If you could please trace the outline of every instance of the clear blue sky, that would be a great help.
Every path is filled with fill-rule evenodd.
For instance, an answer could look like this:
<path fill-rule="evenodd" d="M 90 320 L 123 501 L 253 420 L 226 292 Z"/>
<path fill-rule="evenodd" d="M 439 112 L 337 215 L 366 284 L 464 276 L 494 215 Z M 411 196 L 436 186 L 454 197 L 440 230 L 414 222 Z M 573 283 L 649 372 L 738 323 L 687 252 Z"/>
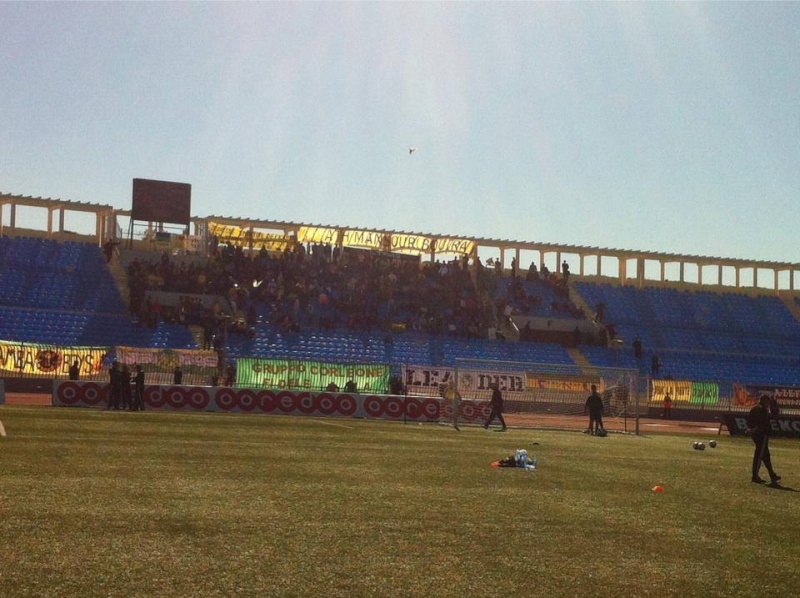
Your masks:
<path fill-rule="evenodd" d="M 103 203 L 129 209 L 132 177 L 192 183 L 194 216 L 221 215 L 780 261 L 800 262 L 800 3 L 519 3 L 76 3 L 0 3 L 0 191 Z"/>

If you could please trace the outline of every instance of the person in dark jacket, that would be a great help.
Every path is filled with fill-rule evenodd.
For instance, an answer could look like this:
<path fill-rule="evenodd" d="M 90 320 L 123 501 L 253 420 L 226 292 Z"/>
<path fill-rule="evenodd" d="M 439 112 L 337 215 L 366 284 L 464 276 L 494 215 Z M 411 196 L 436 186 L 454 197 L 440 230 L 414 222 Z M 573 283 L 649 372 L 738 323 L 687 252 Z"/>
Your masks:
<path fill-rule="evenodd" d="M 174 370 L 173 375 L 173 381 L 174 385 L 181 385 L 182 383 L 183 373 L 180 365 L 177 365 Z"/>
<path fill-rule="evenodd" d="M 776 402 L 772 401 L 767 394 L 760 396 L 759 403 L 750 410 L 747 420 L 747 434 L 751 435 L 755 445 L 752 464 L 752 473 L 751 482 L 756 483 L 766 483 L 758 474 L 762 463 L 766 466 L 772 484 L 775 485 L 782 478 L 773 469 L 769 447 L 769 437 L 771 433 L 771 417 L 779 415 L 779 409 Z"/>
<path fill-rule="evenodd" d="M 144 402 L 143 400 L 145 376 L 141 365 L 136 365 L 135 369 L 136 373 L 134 377 L 134 392 L 132 410 L 144 410 Z"/>
<path fill-rule="evenodd" d="M 107 390 L 108 396 L 108 409 L 113 409 L 118 410 L 120 405 L 122 379 L 118 361 L 114 360 L 110 369 L 109 370 L 109 385 Z"/>
<path fill-rule="evenodd" d="M 597 391 L 597 386 L 593 384 L 591 387 L 591 393 L 587 399 L 585 405 L 585 412 L 588 411 L 589 415 L 589 425 L 588 432 L 593 435 L 604 429 L 603 421 L 602 419 L 604 406 L 602 398 Z"/>
<path fill-rule="evenodd" d="M 496 417 L 502 425 L 502 431 L 506 431 L 507 428 L 506 423 L 503 417 L 504 401 L 502 394 L 497 384 L 491 384 L 490 387 L 492 390 L 492 396 L 489 404 L 490 410 L 490 414 L 488 419 L 484 426 L 487 430 L 493 421 Z"/>
<path fill-rule="evenodd" d="M 121 376 L 121 407 L 123 410 L 128 409 L 132 409 L 132 392 L 131 383 L 132 377 L 128 365 L 123 365 Z"/>

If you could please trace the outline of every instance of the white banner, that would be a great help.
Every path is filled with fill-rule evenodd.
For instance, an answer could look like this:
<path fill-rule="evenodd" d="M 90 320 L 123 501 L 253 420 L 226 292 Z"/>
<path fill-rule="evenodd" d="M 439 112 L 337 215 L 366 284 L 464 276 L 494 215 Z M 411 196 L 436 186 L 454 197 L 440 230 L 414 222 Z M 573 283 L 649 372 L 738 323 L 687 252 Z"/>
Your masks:
<path fill-rule="evenodd" d="M 458 384 L 460 393 L 466 398 L 489 398 L 491 391 L 490 384 L 497 384 L 502 392 L 507 396 L 522 395 L 526 389 L 526 376 L 524 372 L 471 369 L 467 370 L 460 370 Z M 409 365 L 402 368 L 403 381 L 408 394 L 434 396 L 442 396 L 445 388 L 450 382 L 454 382 L 455 372 L 453 368 L 441 368 Z"/>

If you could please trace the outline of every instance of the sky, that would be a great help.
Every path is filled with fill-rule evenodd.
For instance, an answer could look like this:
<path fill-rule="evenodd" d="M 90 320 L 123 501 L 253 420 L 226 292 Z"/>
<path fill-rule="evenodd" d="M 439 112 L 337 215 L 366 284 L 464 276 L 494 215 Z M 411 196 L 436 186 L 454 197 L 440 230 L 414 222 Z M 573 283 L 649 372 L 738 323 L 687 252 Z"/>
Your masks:
<path fill-rule="evenodd" d="M 797 230 L 800 223 L 800 2 L 739 2 L 428 2 L 0 2 L 0 192 L 106 204 L 130 210 L 133 177 L 191 183 L 193 216 L 225 216 L 759 260 L 800 262 Z"/>

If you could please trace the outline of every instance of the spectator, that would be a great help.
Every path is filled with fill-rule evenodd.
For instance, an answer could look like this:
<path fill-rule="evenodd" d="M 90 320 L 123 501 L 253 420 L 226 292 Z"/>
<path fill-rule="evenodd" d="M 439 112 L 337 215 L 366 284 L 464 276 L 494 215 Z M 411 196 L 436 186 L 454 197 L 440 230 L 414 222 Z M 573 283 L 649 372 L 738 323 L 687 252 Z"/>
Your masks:
<path fill-rule="evenodd" d="M 106 259 L 107 264 L 112 260 L 115 248 L 119 245 L 119 242 L 109 238 L 103 245 L 103 253 Z"/>
<path fill-rule="evenodd" d="M 235 368 L 231 363 L 225 368 L 225 375 L 224 386 L 230 387 L 235 386 L 236 380 L 236 372 Z"/>
<path fill-rule="evenodd" d="M 529 268 L 526 278 L 527 281 L 532 282 L 539 280 L 539 274 L 537 268 L 536 263 L 532 261 Z"/>
<path fill-rule="evenodd" d="M 637 360 L 641 359 L 642 355 L 642 343 L 639 337 L 637 335 L 632 342 L 632 346 L 634 354 L 634 356 Z"/>
<path fill-rule="evenodd" d="M 661 365 L 659 356 L 654 352 L 651 357 L 651 377 L 656 378 L 659 373 Z"/>
<path fill-rule="evenodd" d="M 671 415 L 672 399 L 668 390 L 665 394 L 663 402 L 663 417 L 666 419 L 671 419 Z"/>
<path fill-rule="evenodd" d="M 399 376 L 395 375 L 390 378 L 389 383 L 389 390 L 390 394 L 395 395 L 400 395 L 404 394 L 404 388 L 401 380 Z"/>
<path fill-rule="evenodd" d="M 605 303 L 599 302 L 596 306 L 595 321 L 599 323 L 603 321 L 605 309 Z"/>

